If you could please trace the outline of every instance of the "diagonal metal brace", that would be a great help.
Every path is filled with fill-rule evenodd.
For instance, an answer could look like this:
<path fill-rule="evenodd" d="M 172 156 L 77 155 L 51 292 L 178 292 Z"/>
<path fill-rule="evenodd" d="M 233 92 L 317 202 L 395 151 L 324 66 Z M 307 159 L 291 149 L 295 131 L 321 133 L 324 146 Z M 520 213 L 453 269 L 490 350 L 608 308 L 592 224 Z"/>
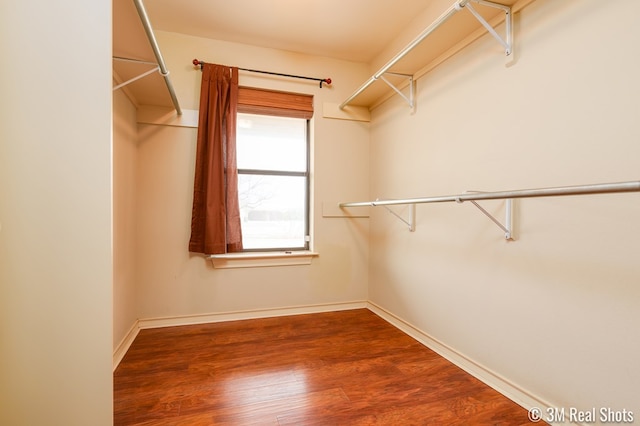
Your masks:
<path fill-rule="evenodd" d="M 404 223 L 409 226 L 409 232 L 415 232 L 416 204 L 410 204 L 409 215 L 409 221 L 406 220 L 397 213 L 389 208 L 388 206 L 382 205 L 387 211 L 396 217 Z M 375 202 L 371 205 L 376 206 Z"/>
<path fill-rule="evenodd" d="M 481 206 L 474 200 L 468 200 L 502 230 L 505 232 L 505 239 L 509 241 L 514 241 L 513 232 L 513 199 L 509 198 L 510 199 L 505 199 L 505 219 L 506 225 L 504 225 L 497 219 L 485 209 Z M 464 200 L 457 200 L 457 202 L 462 203 Z"/>
<path fill-rule="evenodd" d="M 506 34 L 505 38 L 501 37 L 496 31 L 476 10 L 469 2 L 464 7 L 468 9 L 474 16 L 487 30 L 505 49 L 505 53 L 508 57 L 512 52 L 512 46 L 513 32 L 511 7 L 484 0 L 474 0 L 476 3 L 491 7 L 500 9 L 505 12 L 505 18 Z"/>
<path fill-rule="evenodd" d="M 160 72 L 160 68 L 157 66 L 145 72 L 124 82 L 113 87 L 112 90 L 115 91 L 131 83 L 147 76 L 157 71 Z"/>
<path fill-rule="evenodd" d="M 415 105 L 414 100 L 414 79 L 413 75 L 389 72 L 387 72 L 378 76 L 374 76 L 375 79 L 379 79 L 383 81 L 401 97 L 405 100 L 411 109 L 413 110 Z M 386 74 L 403 77 L 408 79 L 409 85 L 409 92 L 408 96 L 404 94 L 401 90 L 385 78 L 384 74 Z"/>

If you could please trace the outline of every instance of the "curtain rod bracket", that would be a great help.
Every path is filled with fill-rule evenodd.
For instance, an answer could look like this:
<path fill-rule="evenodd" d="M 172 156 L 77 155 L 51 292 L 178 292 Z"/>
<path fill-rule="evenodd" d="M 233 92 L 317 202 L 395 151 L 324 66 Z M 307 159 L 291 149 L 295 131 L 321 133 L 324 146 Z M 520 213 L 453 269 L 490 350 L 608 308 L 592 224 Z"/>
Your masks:
<path fill-rule="evenodd" d="M 192 62 L 195 67 L 199 67 L 201 71 L 202 70 L 205 63 L 206 62 L 199 61 L 198 59 L 194 59 Z"/>

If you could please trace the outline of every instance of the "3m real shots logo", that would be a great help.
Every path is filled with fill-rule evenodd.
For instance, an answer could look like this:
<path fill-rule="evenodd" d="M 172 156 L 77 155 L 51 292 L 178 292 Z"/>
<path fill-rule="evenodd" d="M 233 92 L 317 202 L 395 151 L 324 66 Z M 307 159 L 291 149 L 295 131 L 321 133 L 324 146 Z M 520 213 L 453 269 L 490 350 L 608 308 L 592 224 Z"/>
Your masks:
<path fill-rule="evenodd" d="M 619 410 L 614 410 L 610 408 L 593 408 L 589 410 L 581 410 L 574 407 L 566 408 L 549 407 L 544 410 L 534 407 L 529 410 L 529 419 L 533 422 L 544 421 L 551 424 L 567 422 L 585 424 L 599 422 L 603 424 L 622 424 L 634 422 L 634 412 L 625 409 Z"/>

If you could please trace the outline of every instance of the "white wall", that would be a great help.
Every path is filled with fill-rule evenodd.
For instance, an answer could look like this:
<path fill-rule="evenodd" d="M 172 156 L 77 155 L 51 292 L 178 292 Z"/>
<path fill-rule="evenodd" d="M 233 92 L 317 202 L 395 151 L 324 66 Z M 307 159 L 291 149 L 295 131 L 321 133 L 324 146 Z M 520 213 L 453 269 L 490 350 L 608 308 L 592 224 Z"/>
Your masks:
<path fill-rule="evenodd" d="M 138 318 L 138 314 L 136 302 L 136 237 L 137 161 L 138 141 L 136 108 L 127 97 L 121 89 L 113 94 L 113 239 L 114 251 L 113 288 L 114 309 L 113 316 L 114 327 L 113 346 L 114 352 L 126 337 Z"/>
<path fill-rule="evenodd" d="M 89 2 L 64 0 L 59 1 L 3 2 L 0 8 L 0 54 L 2 58 L 0 148 L 0 361 L 0 425 L 110 425 L 112 421 L 112 319 L 111 182 L 111 2 L 102 0 Z"/>
<path fill-rule="evenodd" d="M 516 242 L 504 242 L 501 231 L 469 203 L 417 206 L 417 232 L 409 233 L 405 225 L 382 209 L 374 210 L 371 217 L 370 298 L 374 303 L 538 398 L 557 407 L 628 409 L 639 415 L 640 343 L 638 336 L 640 288 L 640 194 L 627 194 L 518 200 L 516 206 Z M 395 198 L 454 194 L 470 190 L 498 190 L 637 180 L 640 172 L 640 58 L 637 53 L 640 30 L 634 18 L 640 13 L 640 3 L 633 0 L 597 1 L 564 1 L 538 0 L 516 15 L 516 53 L 513 59 L 505 59 L 496 41 L 487 35 L 418 81 L 417 110 L 413 116 L 399 98 L 393 98 L 374 111 L 371 126 L 371 198 Z M 491 212 L 502 218 L 503 201 L 481 203 Z"/>
<path fill-rule="evenodd" d="M 194 58 L 223 64 L 312 76 L 332 77 L 334 86 L 320 89 L 317 83 L 241 73 L 239 84 L 287 91 L 313 94 L 315 113 L 312 126 L 313 164 L 313 248 L 321 254 L 308 266 L 300 266 L 218 270 L 205 257 L 188 253 L 191 216 L 196 137 L 196 128 L 175 127 L 141 124 L 138 129 L 137 222 L 138 226 L 137 277 L 138 316 L 144 319 L 225 313 L 239 311 L 255 311 L 367 301 L 368 269 L 368 241 L 366 233 L 354 232 L 354 226 L 367 228 L 367 219 L 349 220 L 322 217 L 322 203 L 366 197 L 368 193 L 368 158 L 369 126 L 365 123 L 323 118 L 323 102 L 339 103 L 358 82 L 366 77 L 366 67 L 357 64 L 158 31 L 156 35 L 169 69 L 181 105 L 185 110 L 197 109 L 201 74 L 191 63 Z"/>

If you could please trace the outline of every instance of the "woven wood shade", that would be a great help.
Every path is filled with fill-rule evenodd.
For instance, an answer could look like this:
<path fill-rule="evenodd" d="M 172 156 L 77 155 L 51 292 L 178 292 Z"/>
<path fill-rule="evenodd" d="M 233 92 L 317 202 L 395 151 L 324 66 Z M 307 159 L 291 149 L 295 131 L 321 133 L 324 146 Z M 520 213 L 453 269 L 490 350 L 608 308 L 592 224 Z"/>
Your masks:
<path fill-rule="evenodd" d="M 283 116 L 297 118 L 310 119 L 313 115 L 313 96 L 309 95 L 277 91 L 245 87 L 240 87 L 238 99 L 238 112 L 254 114 Z"/>

